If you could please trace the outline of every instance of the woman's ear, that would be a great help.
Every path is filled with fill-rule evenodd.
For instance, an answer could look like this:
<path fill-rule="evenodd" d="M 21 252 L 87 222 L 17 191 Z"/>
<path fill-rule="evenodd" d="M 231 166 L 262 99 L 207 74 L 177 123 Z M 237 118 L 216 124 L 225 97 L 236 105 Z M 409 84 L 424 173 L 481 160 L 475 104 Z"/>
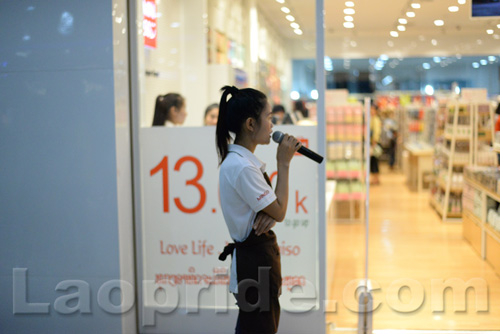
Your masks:
<path fill-rule="evenodd" d="M 250 117 L 246 119 L 245 124 L 245 129 L 249 132 L 253 132 L 255 129 L 256 122 L 255 121 L 252 117 Z"/>

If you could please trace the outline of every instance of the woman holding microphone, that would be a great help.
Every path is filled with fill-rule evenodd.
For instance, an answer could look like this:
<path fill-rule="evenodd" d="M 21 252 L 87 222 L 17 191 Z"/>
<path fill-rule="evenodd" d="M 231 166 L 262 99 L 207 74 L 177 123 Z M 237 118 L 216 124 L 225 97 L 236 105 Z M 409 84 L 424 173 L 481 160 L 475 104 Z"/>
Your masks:
<path fill-rule="evenodd" d="M 219 181 L 221 206 L 230 235 L 234 242 L 225 247 L 219 259 L 224 260 L 228 254 L 232 256 L 229 290 L 235 295 L 239 309 L 239 313 L 236 328 L 236 334 L 272 334 L 277 333 L 280 313 L 280 308 L 278 299 L 281 292 L 281 272 L 279 248 L 272 227 L 285 218 L 288 200 L 289 167 L 292 158 L 301 145 L 297 139 L 286 134 L 277 149 L 277 160 L 278 172 L 276 190 L 274 191 L 265 172 L 265 165 L 253 154 L 257 146 L 270 144 L 272 129 L 272 117 L 271 108 L 266 97 L 262 92 L 249 88 L 239 90 L 235 87 L 225 86 L 222 90 L 216 133 L 216 142 L 220 167 Z M 235 134 L 234 143 L 230 144 L 232 138 L 230 133 Z"/>

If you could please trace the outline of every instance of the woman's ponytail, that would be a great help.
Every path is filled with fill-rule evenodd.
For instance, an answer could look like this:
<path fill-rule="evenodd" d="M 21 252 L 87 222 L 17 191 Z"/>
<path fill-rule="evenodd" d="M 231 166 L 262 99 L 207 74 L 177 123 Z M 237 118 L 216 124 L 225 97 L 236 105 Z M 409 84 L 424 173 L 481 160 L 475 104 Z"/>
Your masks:
<path fill-rule="evenodd" d="M 234 89 L 238 90 L 236 87 L 225 86 L 220 90 L 223 92 L 221 98 L 219 105 L 219 111 L 217 124 L 216 129 L 216 143 L 219 159 L 219 165 L 223 162 L 226 157 L 228 153 L 228 144 L 231 139 L 227 119 L 227 98 L 230 93 L 234 97 Z"/>

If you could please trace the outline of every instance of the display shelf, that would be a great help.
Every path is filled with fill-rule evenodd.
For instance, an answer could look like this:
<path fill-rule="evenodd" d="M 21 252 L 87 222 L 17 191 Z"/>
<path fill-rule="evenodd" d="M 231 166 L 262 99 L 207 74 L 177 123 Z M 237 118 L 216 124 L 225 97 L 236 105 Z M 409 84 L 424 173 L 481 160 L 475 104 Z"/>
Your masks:
<path fill-rule="evenodd" d="M 491 105 L 481 102 L 477 102 L 453 100 L 448 102 L 447 113 L 444 117 L 444 129 L 443 134 L 444 142 L 437 141 L 435 153 L 435 174 L 438 176 L 431 191 L 432 195 L 437 192 L 440 197 L 444 194 L 442 221 L 446 221 L 451 215 L 444 209 L 449 207 L 451 201 L 452 207 L 456 208 L 457 195 L 459 201 L 464 188 L 454 186 L 455 178 L 451 178 L 458 173 L 462 173 L 462 167 L 469 165 L 478 165 L 478 161 L 484 164 L 490 164 L 492 159 L 491 151 L 485 150 L 479 151 L 480 143 L 489 142 L 492 137 L 493 115 Z M 444 155 L 444 159 L 438 157 Z"/>
<path fill-rule="evenodd" d="M 500 204 L 500 194 L 489 189 L 480 183 L 466 176 L 464 179 L 466 186 L 472 188 L 477 194 L 473 197 L 464 197 L 464 202 L 464 206 L 478 208 L 481 217 L 479 217 L 468 209 L 464 209 L 463 230 L 463 236 L 472 246 L 475 251 L 480 255 L 482 259 L 489 263 L 493 268 L 498 276 L 500 276 L 500 232 L 494 228 L 491 224 L 486 221 L 490 210 L 495 210 L 497 213 L 497 208 Z M 468 206 L 465 201 L 470 201 Z"/>
<path fill-rule="evenodd" d="M 491 198 L 498 202 L 500 202 L 500 194 L 494 192 L 478 182 L 466 176 L 465 175 L 464 180 L 465 182 L 472 186 L 472 187 L 485 193 Z"/>
<path fill-rule="evenodd" d="M 496 239 L 496 241 L 500 243 L 500 232 L 494 229 L 490 224 L 486 223 L 485 224 L 485 229 L 487 233 L 491 236 Z"/>
<path fill-rule="evenodd" d="M 450 192 L 457 193 L 462 193 L 463 191 L 463 185 L 462 187 L 454 186 L 450 186 Z M 447 185 L 445 181 L 446 180 L 438 179 L 437 182 L 438 186 L 442 189 L 445 190 Z"/>
<path fill-rule="evenodd" d="M 471 215 L 467 214 L 466 215 L 464 211 L 463 222 L 463 236 L 471 245 L 474 250 L 481 256 L 482 252 L 482 236 L 483 224 L 474 219 Z"/>
<path fill-rule="evenodd" d="M 346 103 L 348 92 L 343 90 L 327 90 L 325 98 L 326 106 L 326 127 L 327 149 L 327 178 L 332 179 L 337 181 L 334 200 L 333 213 L 337 221 L 347 221 L 352 222 L 361 220 L 361 215 L 363 206 L 364 192 L 363 178 L 364 174 L 363 161 L 363 151 L 362 144 L 364 127 L 363 122 L 363 107 L 360 103 L 354 104 Z"/>
<path fill-rule="evenodd" d="M 443 211 L 443 203 L 437 201 L 435 198 L 431 197 L 430 202 L 431 205 L 436 211 L 440 216 L 444 216 Z M 446 216 L 449 218 L 453 218 L 455 219 L 463 217 L 461 213 L 456 213 L 448 212 Z"/>

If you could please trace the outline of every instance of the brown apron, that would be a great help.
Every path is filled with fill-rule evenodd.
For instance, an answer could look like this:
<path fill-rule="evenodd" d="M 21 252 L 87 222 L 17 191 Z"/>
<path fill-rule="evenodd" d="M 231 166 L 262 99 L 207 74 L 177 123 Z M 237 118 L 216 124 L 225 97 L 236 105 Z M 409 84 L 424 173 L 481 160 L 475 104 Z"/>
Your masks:
<path fill-rule="evenodd" d="M 242 334 L 273 334 L 277 332 L 278 328 L 280 313 L 279 297 L 282 279 L 281 274 L 280 254 L 275 234 L 272 230 L 257 237 L 253 229 L 249 236 L 245 241 L 232 243 L 226 246 L 223 252 L 219 257 L 223 262 L 229 254 L 233 255 L 233 249 L 237 249 L 236 263 L 237 267 L 238 293 L 236 296 L 239 308 L 239 321 Z"/>

